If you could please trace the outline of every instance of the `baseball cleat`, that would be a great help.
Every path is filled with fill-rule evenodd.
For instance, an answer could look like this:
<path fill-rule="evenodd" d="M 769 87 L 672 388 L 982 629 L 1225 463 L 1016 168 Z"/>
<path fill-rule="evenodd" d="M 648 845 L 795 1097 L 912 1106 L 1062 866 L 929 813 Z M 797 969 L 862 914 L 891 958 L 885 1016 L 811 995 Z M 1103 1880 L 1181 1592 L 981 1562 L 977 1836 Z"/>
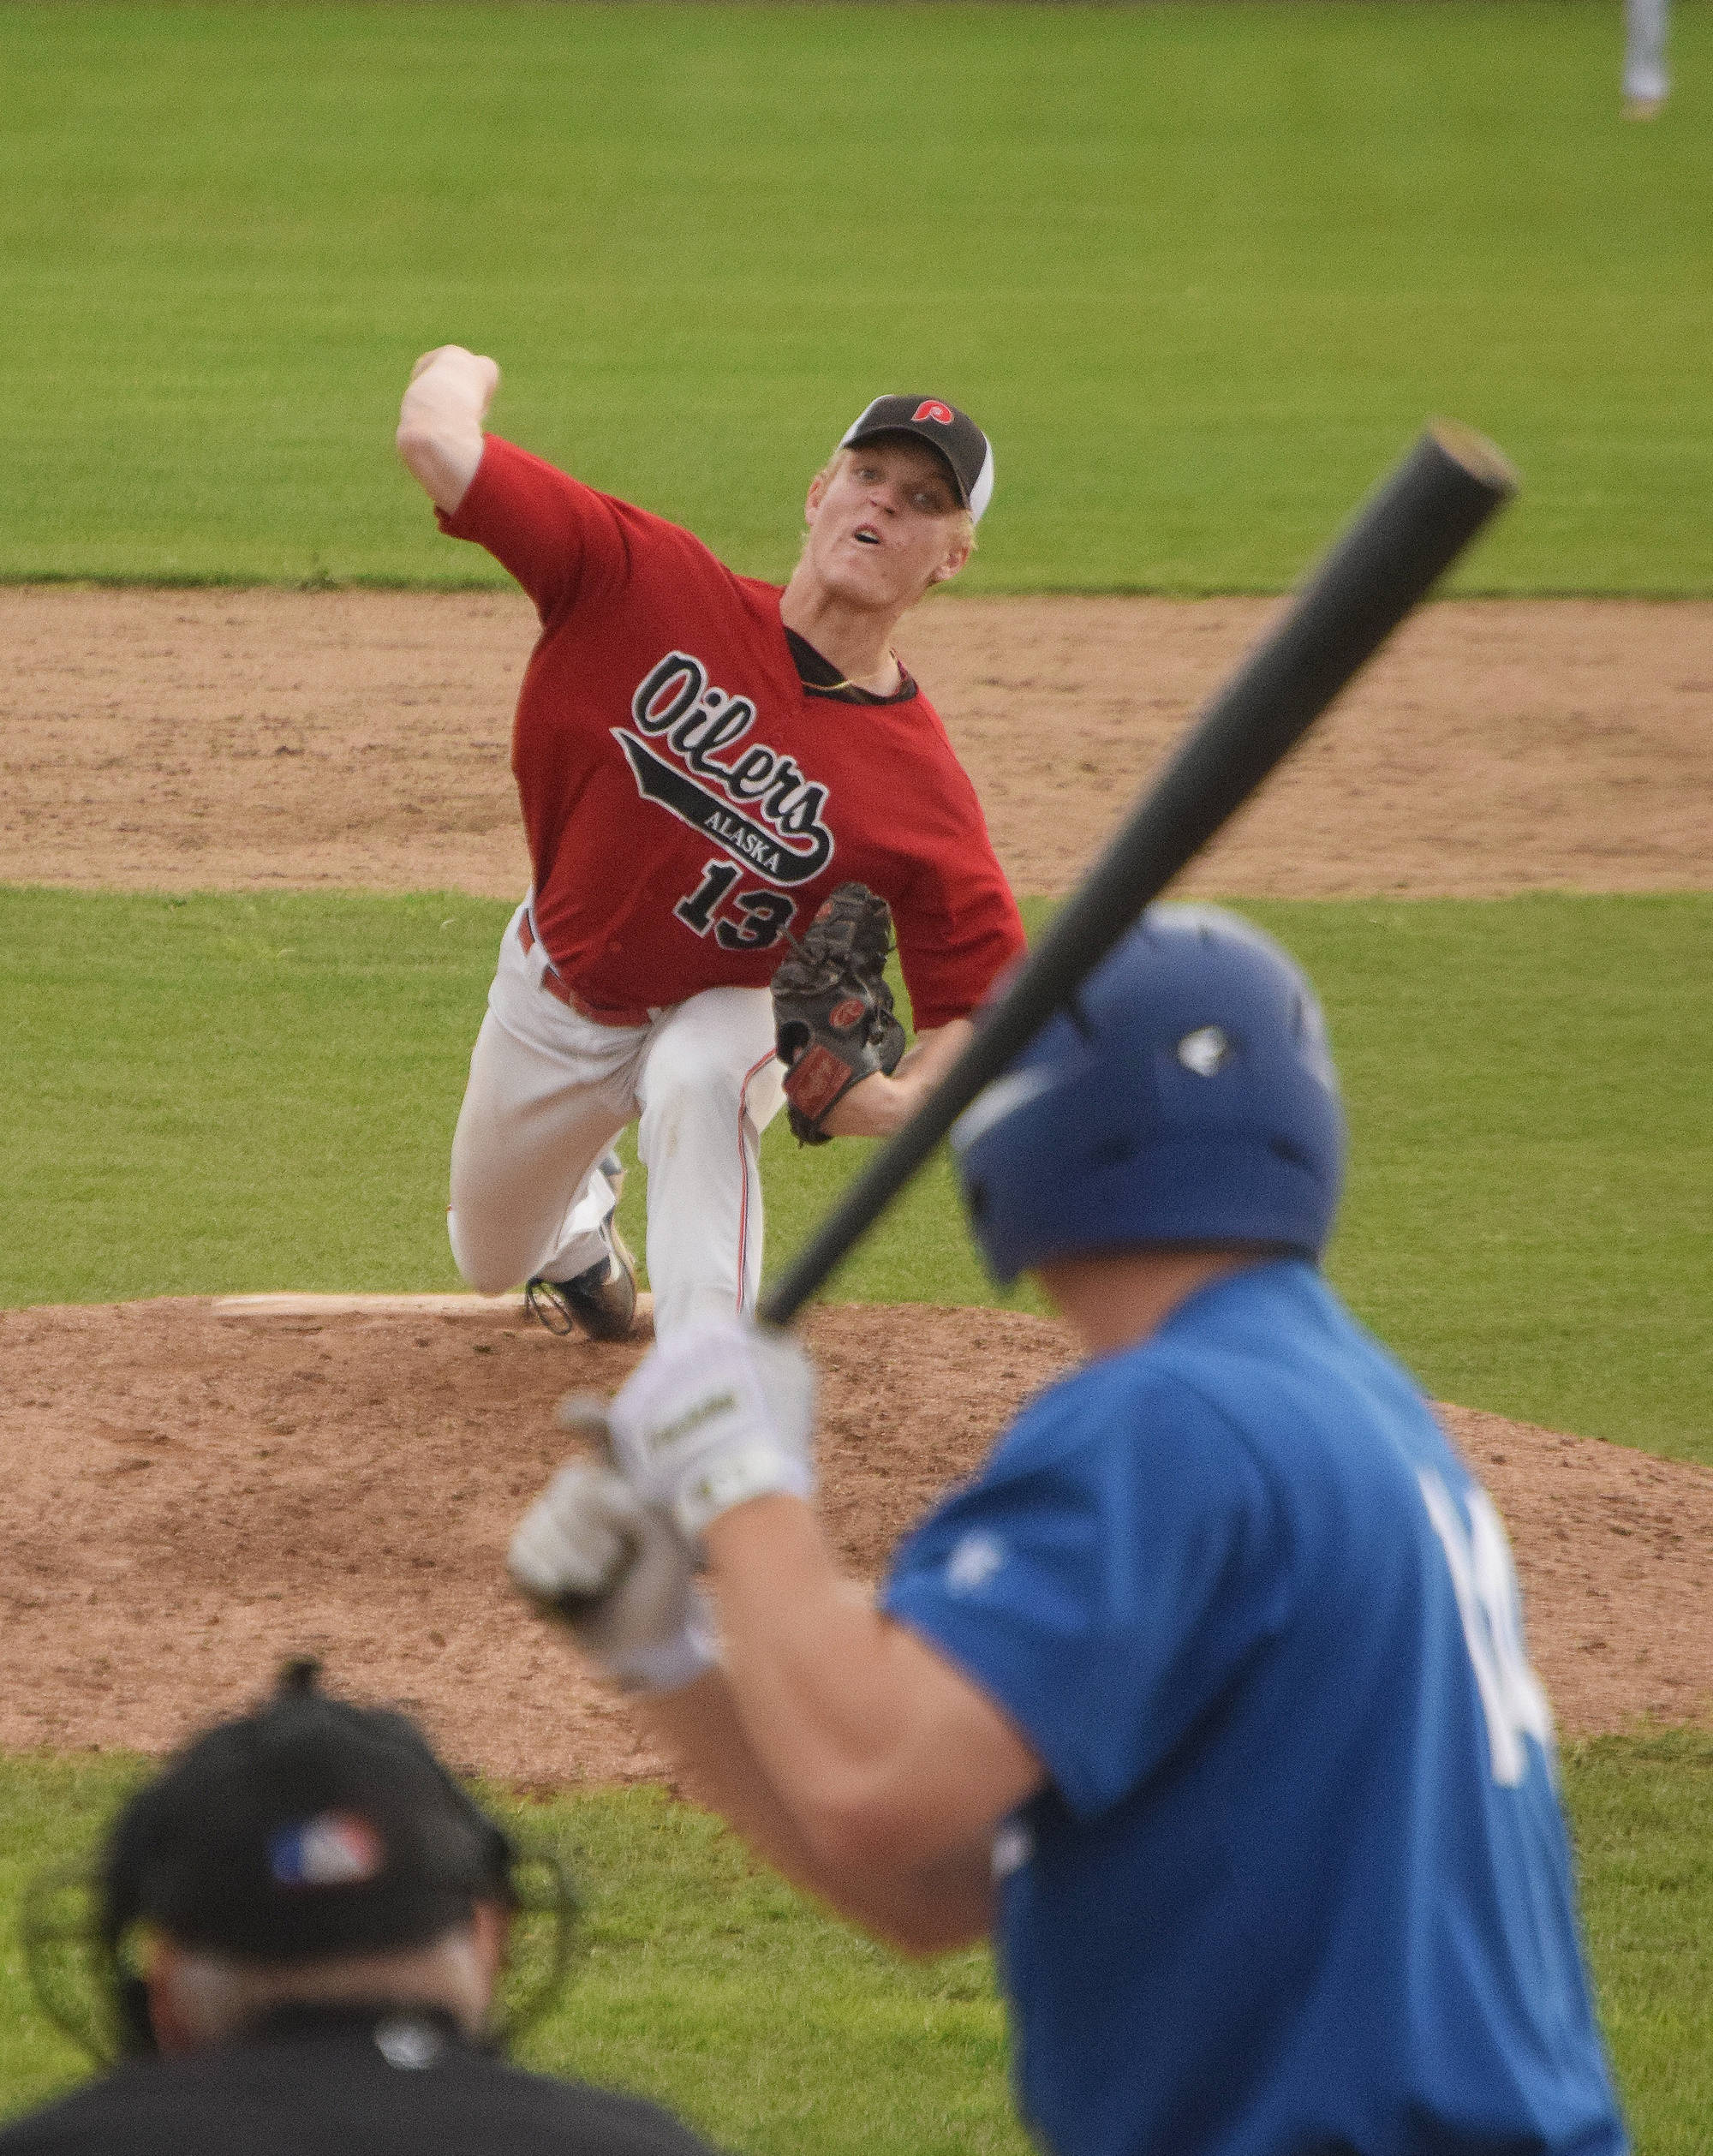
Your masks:
<path fill-rule="evenodd" d="M 551 1332 L 565 1337 L 576 1329 L 594 1341 L 617 1341 L 627 1337 L 633 1323 L 636 1300 L 636 1277 L 628 1252 L 615 1233 L 615 1254 L 567 1281 L 557 1282 L 537 1277 L 526 1284 L 525 1296 L 528 1311 Z"/>
<path fill-rule="evenodd" d="M 528 1311 L 550 1331 L 564 1337 L 577 1329 L 592 1340 L 608 1341 L 627 1338 L 634 1323 L 637 1295 L 635 1261 L 618 1230 L 615 1212 L 604 1224 L 601 1234 L 609 1245 L 609 1256 L 563 1283 L 536 1276 L 526 1284 L 525 1297 Z"/>

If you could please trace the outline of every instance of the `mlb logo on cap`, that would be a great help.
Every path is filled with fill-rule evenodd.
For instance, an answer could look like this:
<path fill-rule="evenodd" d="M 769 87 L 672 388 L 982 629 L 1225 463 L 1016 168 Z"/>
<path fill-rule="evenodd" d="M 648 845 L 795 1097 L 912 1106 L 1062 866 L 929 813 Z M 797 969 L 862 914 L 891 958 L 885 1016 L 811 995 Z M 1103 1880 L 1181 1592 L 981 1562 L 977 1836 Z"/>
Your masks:
<path fill-rule="evenodd" d="M 352 1812 L 328 1812 L 279 1828 L 268 1838 L 268 1872 L 276 1884 L 290 1890 L 359 1884 L 378 1877 L 385 1861 L 385 1848 L 381 1837 L 369 1822 Z"/>
<path fill-rule="evenodd" d="M 940 399 L 919 396 L 888 395 L 874 399 L 841 439 L 840 448 L 887 434 L 907 434 L 925 441 L 940 455 L 949 469 L 962 505 L 979 522 L 991 498 L 994 486 L 993 447 L 982 430 L 967 415 Z"/>

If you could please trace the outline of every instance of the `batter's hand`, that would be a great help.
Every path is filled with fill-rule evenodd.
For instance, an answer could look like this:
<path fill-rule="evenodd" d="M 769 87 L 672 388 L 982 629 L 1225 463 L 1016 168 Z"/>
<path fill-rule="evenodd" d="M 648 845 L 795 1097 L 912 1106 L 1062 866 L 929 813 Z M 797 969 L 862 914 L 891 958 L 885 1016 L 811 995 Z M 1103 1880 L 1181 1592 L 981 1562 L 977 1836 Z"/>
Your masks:
<path fill-rule="evenodd" d="M 613 1459 L 639 1497 L 666 1511 L 692 1544 L 718 1514 L 758 1495 L 780 1493 L 808 1498 L 815 1487 L 811 1449 L 815 1388 L 814 1368 L 790 1336 L 734 1319 L 715 1319 L 686 1329 L 652 1352 L 611 1405 L 609 1421 Z"/>
<path fill-rule="evenodd" d="M 645 1505 L 611 1468 L 578 1463 L 564 1467 L 519 1523 L 510 1543 L 507 1566 L 514 1584 L 544 1611 L 564 1622 L 584 1652 L 621 1688 L 643 1693 L 671 1693 L 692 1682 L 717 1661 L 710 1613 L 694 1580 L 691 1554 L 666 1516 Z"/>

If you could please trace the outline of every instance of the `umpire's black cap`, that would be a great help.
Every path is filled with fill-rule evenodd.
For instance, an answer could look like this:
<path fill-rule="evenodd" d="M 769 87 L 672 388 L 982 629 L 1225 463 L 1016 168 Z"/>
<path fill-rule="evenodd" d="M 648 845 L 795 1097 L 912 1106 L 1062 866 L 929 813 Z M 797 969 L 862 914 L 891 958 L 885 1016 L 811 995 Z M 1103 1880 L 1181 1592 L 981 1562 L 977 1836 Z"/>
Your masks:
<path fill-rule="evenodd" d="M 942 399 L 926 396 L 895 394 L 874 398 L 841 439 L 841 449 L 882 435 L 904 433 L 922 440 L 938 452 L 950 470 L 962 505 L 977 522 L 988 505 L 994 487 L 994 459 L 991 444 L 981 427 L 965 414 Z"/>
<path fill-rule="evenodd" d="M 137 1922 L 157 1927 L 182 1944 L 265 1962 L 289 1962 L 421 1945 L 469 1918 L 476 1900 L 510 1902 L 513 1847 L 503 1831 L 466 1796 L 404 1715 L 331 1699 L 317 1688 L 318 1664 L 304 1660 L 288 1664 L 275 1693 L 255 1713 L 215 1726 L 194 1741 L 121 1813 L 109 1838 L 102 1865 L 101 1928 L 110 1948 Z"/>

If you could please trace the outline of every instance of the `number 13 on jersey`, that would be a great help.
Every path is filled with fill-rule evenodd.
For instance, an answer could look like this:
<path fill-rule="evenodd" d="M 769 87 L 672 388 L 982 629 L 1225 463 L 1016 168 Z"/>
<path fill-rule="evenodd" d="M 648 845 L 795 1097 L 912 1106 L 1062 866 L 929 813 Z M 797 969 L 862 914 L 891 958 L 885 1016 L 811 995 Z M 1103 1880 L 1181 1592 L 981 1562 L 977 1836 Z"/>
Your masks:
<path fill-rule="evenodd" d="M 678 901 L 673 910 L 676 917 L 699 935 L 706 935 L 711 928 L 720 947 L 729 950 L 754 950 L 769 947 L 789 928 L 796 911 L 795 902 L 780 891 L 751 888 L 727 899 L 743 871 L 734 863 L 717 857 L 707 863 L 696 889 Z M 714 918 L 718 908 L 725 917 Z"/>

